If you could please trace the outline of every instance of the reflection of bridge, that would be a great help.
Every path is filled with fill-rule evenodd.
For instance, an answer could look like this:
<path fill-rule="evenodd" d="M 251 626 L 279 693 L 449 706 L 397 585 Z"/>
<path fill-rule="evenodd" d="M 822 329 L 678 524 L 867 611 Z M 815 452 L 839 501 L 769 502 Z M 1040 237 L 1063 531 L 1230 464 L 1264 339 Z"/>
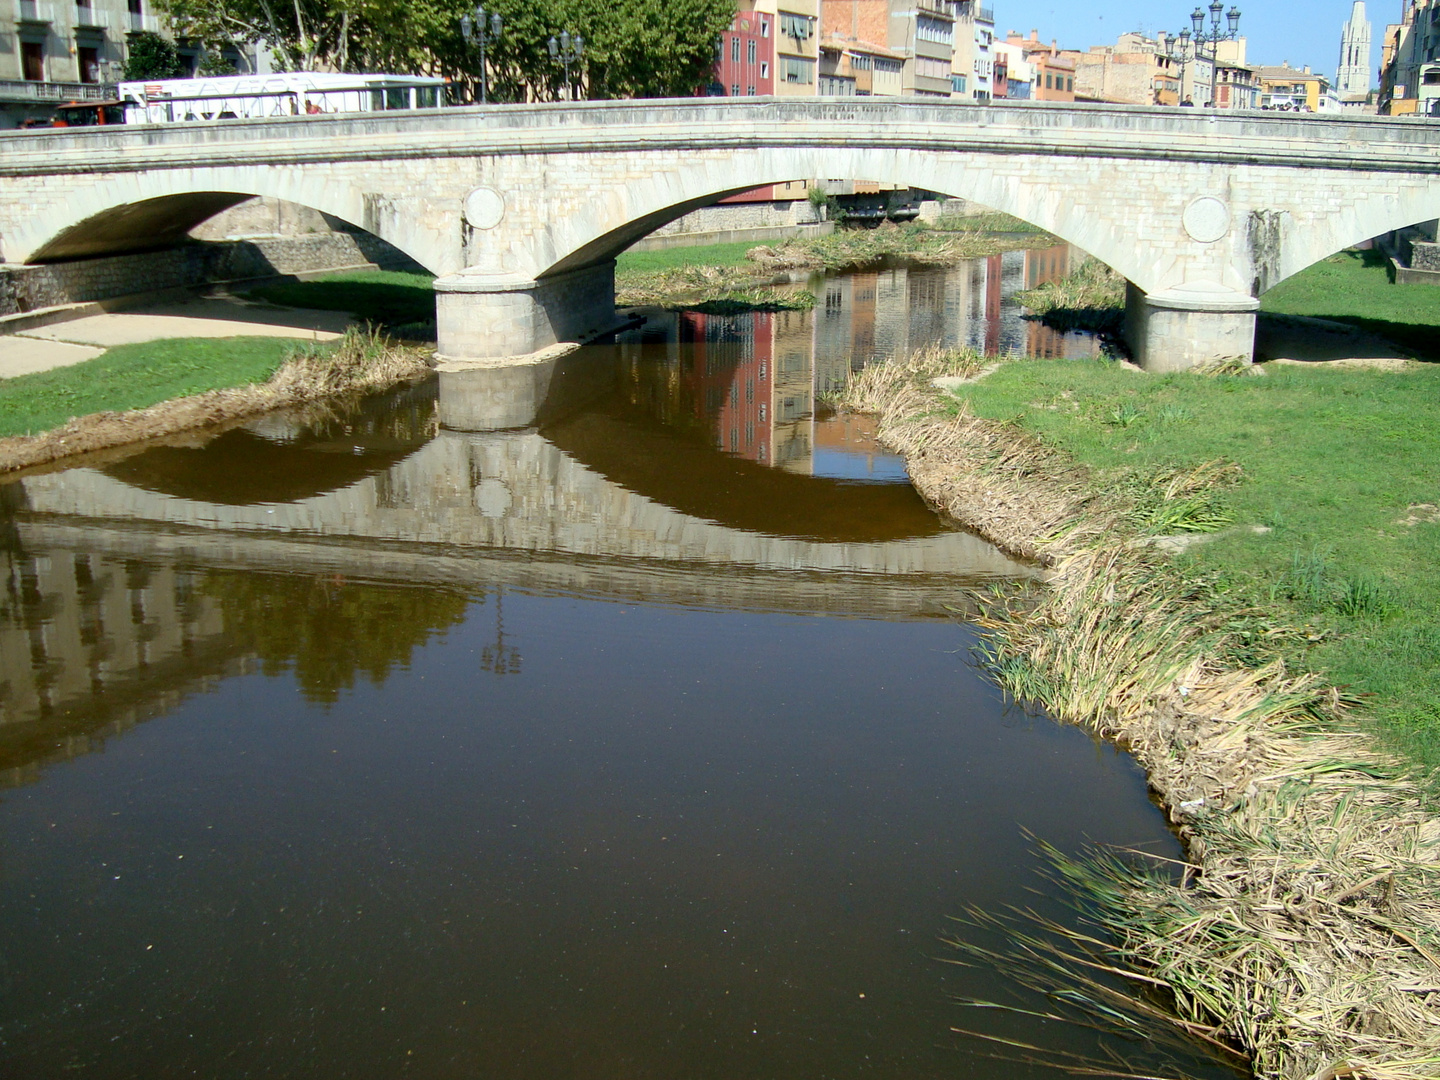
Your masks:
<path fill-rule="evenodd" d="M 334 441 L 287 455 L 284 425 L 274 416 L 255 424 L 272 449 L 259 453 L 254 434 L 217 439 L 244 463 L 265 459 L 271 475 L 236 487 L 217 480 L 218 502 L 198 497 L 194 478 L 205 469 L 206 448 L 150 448 L 110 466 L 33 476 L 0 489 L 7 595 L 0 598 L 0 780 L 23 781 L 45 760 L 87 752 L 105 736 L 162 711 L 210 679 L 255 665 L 297 667 L 303 688 L 327 700 L 362 672 L 383 673 L 432 634 L 456 622 L 468 599 L 510 589 L 711 608 L 901 618 L 947 614 L 961 582 L 1025 572 L 979 538 L 941 528 L 906 487 L 852 486 L 765 469 L 644 432 L 618 433 L 616 419 L 587 414 L 552 424 L 555 439 L 584 455 L 589 465 L 532 430 L 489 433 L 442 432 L 397 461 L 398 440 L 375 439 L 353 459 Z M 348 617 L 363 628 L 345 635 L 362 652 L 368 637 L 376 652 L 347 658 L 337 676 L 332 650 L 317 642 Z M 729 488 L 750 481 L 745 498 L 702 505 L 706 467 L 729 472 Z M 340 487 L 305 490 L 306 458 Z M 846 522 L 825 507 L 835 495 L 870 521 Z M 683 504 L 696 502 L 690 513 L 627 489 L 617 477 Z M 304 672 L 310 651 L 323 657 L 318 685 L 307 685 Z M 760 531 L 809 521 L 816 536 Z M 309 638 L 294 627 L 308 617 L 315 623 Z M 755 507 L 757 491 L 781 508 Z M 672 476 L 652 464 L 665 459 Z"/>
<path fill-rule="evenodd" d="M 615 102 L 81 130 L 4 138 L 0 166 L 9 197 L 0 204 L 0 249 L 10 262 L 36 262 L 144 249 L 178 239 L 200 221 L 252 194 L 311 206 L 375 232 L 438 274 L 441 351 L 457 357 L 514 356 L 603 327 L 613 319 L 613 257 L 633 241 L 701 204 L 777 180 L 812 177 L 893 182 L 966 198 L 1029 220 L 1105 261 L 1131 281 L 1130 332 L 1140 358 L 1174 366 L 1252 351 L 1256 297 L 1277 282 L 1344 246 L 1435 216 L 1440 209 L 1440 128 L 1420 122 L 1382 118 L 1312 118 L 1143 107 L 949 104 L 876 99 L 792 102 L 726 101 Z"/>

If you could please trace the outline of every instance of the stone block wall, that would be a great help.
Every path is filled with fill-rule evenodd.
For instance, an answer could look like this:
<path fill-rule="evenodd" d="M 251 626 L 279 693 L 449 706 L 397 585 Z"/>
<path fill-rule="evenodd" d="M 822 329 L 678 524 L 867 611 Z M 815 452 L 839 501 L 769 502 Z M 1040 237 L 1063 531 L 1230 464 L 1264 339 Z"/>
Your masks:
<path fill-rule="evenodd" d="M 0 268 L 0 317 L 81 302 L 113 299 L 130 295 L 205 284 L 295 274 L 367 265 L 388 269 L 419 269 L 407 256 L 377 238 L 364 233 L 327 233 L 311 235 L 218 243 L 197 242 L 168 250 L 58 263 Z"/>
<path fill-rule="evenodd" d="M 1411 250 L 1410 269 L 1434 272 L 1440 272 L 1440 243 L 1416 241 L 1411 243 Z"/>
<path fill-rule="evenodd" d="M 793 226 L 814 223 L 820 220 L 814 207 L 806 200 L 724 204 L 718 204 L 697 209 L 656 230 L 652 236 L 663 236 L 681 233 L 704 233 Z"/>

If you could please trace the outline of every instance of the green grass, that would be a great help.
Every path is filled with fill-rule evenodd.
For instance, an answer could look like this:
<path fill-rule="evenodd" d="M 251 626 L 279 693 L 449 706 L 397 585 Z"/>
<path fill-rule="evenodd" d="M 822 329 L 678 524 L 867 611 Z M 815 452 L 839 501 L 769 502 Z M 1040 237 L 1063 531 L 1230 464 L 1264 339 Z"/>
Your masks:
<path fill-rule="evenodd" d="M 1335 255 L 1280 283 L 1261 297 L 1262 312 L 1319 317 L 1347 323 L 1390 339 L 1423 359 L 1440 359 L 1440 287 L 1425 285 L 1394 285 L 1387 260 L 1378 252 L 1349 252 Z"/>
<path fill-rule="evenodd" d="M 285 306 L 346 312 L 383 327 L 391 328 L 418 323 L 433 323 L 435 316 L 435 299 L 432 274 L 376 270 L 332 274 L 307 281 L 288 282 L 256 288 L 250 293 L 253 297 Z"/>
<path fill-rule="evenodd" d="M 744 265 L 746 252 L 759 245 L 759 241 L 752 241 L 648 251 L 626 251 L 617 258 L 617 273 L 652 273 L 676 268 L 703 265 L 708 266 L 731 267 Z"/>
<path fill-rule="evenodd" d="M 0 380 L 0 436 L 24 435 L 49 430 L 75 417 L 101 411 L 143 408 L 167 400 L 209 390 L 265 382 L 297 346 L 296 338 L 241 337 L 224 339 L 169 339 L 114 347 L 98 357 L 76 365 Z"/>
<path fill-rule="evenodd" d="M 1103 361 L 1030 361 L 1007 365 L 964 393 L 979 416 L 1012 420 L 1094 468 L 1103 484 L 1140 485 L 1163 469 L 1224 459 L 1242 467 L 1241 480 L 1220 490 L 1198 520 L 1266 526 L 1270 532 L 1230 531 L 1180 557 L 1190 571 L 1211 580 L 1229 596 L 1258 656 L 1272 647 L 1363 697 L 1363 713 L 1376 717 L 1382 734 L 1428 768 L 1440 767 L 1440 524 L 1411 505 L 1440 503 L 1440 367 L 1403 372 L 1270 367 L 1263 376 L 1146 375 Z M 1300 626 L 1302 634 L 1279 633 L 1282 626 Z"/>

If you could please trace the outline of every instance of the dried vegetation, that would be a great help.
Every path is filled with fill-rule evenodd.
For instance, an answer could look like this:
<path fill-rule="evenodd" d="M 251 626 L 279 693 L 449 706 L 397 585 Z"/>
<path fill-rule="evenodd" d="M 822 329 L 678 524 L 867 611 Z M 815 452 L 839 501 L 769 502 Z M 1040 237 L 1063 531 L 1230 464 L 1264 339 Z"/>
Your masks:
<path fill-rule="evenodd" d="M 375 392 L 428 375 L 428 351 L 397 345 L 375 331 L 353 329 L 331 345 L 298 348 L 265 383 L 215 390 L 125 412 L 102 412 L 76 418 L 60 427 L 36 435 L 0 439 L 0 473 L 47 464 L 67 457 L 175 434 L 278 409 L 304 405 L 342 395 Z"/>
<path fill-rule="evenodd" d="M 1187 578 L 1148 543 L 1155 531 L 1185 517 L 1164 512 L 1167 503 L 1211 505 L 1234 472 L 1218 462 L 1156 482 L 1101 491 L 1083 467 L 1014 426 L 957 412 L 930 387 L 947 365 L 914 357 L 862 373 L 841 404 L 881 414 L 880 439 L 905 455 L 915 485 L 936 508 L 1049 569 L 1039 595 L 994 595 L 981 622 L 991 630 L 988 663 L 1009 692 L 1124 745 L 1141 763 L 1188 850 L 1183 875 L 1114 854 L 1060 867 L 1112 936 L 1104 961 L 1139 987 L 1165 987 L 1169 1021 L 1190 1035 L 1240 1050 L 1257 1076 L 1279 1080 L 1403 1080 L 1440 1075 L 1440 823 L 1428 810 L 1423 787 L 1347 723 L 1344 696 L 1313 675 L 1293 676 L 1266 642 L 1292 631 L 1268 624 L 1259 612 L 1238 611 L 1206 581 Z M 1047 992 L 1070 1000 L 1090 993 L 1097 1016 L 1117 1011 L 1088 988 L 1050 984 Z M 1075 937 L 1066 963 L 1044 969 L 1095 970 L 1084 955 L 1096 942 Z"/>

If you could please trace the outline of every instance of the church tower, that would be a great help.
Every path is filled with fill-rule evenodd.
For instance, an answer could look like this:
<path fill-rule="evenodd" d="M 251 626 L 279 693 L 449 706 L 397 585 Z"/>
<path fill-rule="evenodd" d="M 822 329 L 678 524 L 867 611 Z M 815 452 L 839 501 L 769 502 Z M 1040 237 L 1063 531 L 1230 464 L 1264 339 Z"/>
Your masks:
<path fill-rule="evenodd" d="M 1362 96 L 1368 93 L 1372 85 L 1370 66 L 1372 31 L 1371 23 L 1367 20 L 1364 0 L 1355 0 L 1350 19 L 1343 29 L 1340 58 L 1336 78 L 1336 92 L 1341 98 Z"/>

